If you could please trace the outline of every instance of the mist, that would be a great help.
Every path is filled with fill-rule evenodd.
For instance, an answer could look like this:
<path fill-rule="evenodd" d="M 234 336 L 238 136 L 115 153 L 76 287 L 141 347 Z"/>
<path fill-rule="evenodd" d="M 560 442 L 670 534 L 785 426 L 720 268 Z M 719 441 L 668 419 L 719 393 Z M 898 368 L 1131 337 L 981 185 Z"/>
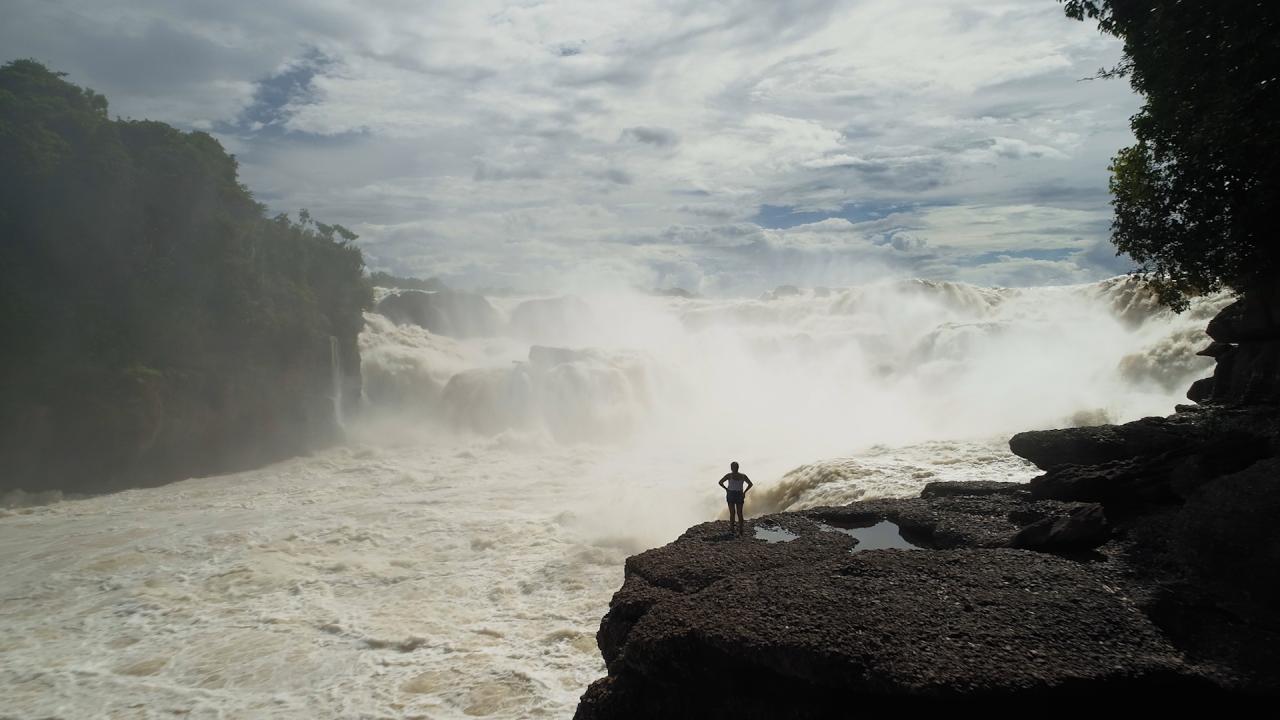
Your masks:
<path fill-rule="evenodd" d="M 695 518 L 715 501 L 707 487 L 733 459 L 764 484 L 755 512 L 780 510 L 816 497 L 835 504 L 874 494 L 914 493 L 931 475 L 906 473 L 917 481 L 901 483 L 901 467 L 853 480 L 855 470 L 834 471 L 819 485 L 787 475 L 790 470 L 891 448 L 919 447 L 920 460 L 946 453 L 926 443 L 949 440 L 981 444 L 1002 459 L 1004 474 L 1026 480 L 1029 470 L 1002 445 L 1019 430 L 1117 422 L 1171 411 L 1189 382 L 1206 373 L 1211 362 L 1194 354 L 1204 345 L 1203 324 L 1228 299 L 1204 297 L 1181 316 L 1162 308 L 1136 280 L 1123 277 L 1087 285 L 1017 289 L 986 288 L 960 283 L 898 279 L 842 289 L 784 287 L 751 300 L 666 297 L 631 292 L 576 296 L 491 298 L 494 319 L 480 337 L 453 338 L 369 312 L 361 341 L 367 402 L 363 424 L 395 435 L 405 427 L 440 438 L 486 438 L 528 449 L 583 446 L 608 449 L 624 472 L 626 457 L 637 463 L 630 472 L 650 477 L 659 466 L 667 493 L 652 517 L 628 526 L 650 541 L 645 524 L 668 526 L 667 517 Z M 804 493 L 787 487 L 796 482 L 813 485 Z"/>

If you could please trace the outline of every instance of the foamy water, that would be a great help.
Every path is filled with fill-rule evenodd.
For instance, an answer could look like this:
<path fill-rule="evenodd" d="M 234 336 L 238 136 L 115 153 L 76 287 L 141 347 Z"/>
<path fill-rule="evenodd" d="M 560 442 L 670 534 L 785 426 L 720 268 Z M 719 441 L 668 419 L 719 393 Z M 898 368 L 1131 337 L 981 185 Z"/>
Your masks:
<path fill-rule="evenodd" d="M 1224 298 L 1207 299 L 1183 317 L 1157 310 L 1126 281 L 1093 286 L 1008 290 L 911 283 L 756 300 L 590 298 L 566 312 L 530 313 L 517 298 L 494 302 L 508 328 L 493 337 L 451 339 L 371 314 L 362 344 L 366 385 L 378 399 L 349 424 L 348 444 L 255 471 L 0 513 L 0 717 L 130 718 L 568 717 L 587 683 L 604 672 L 593 636 L 628 556 L 723 512 L 717 480 L 734 458 L 757 483 L 747 514 L 910 494 L 934 480 L 1028 480 L 1035 470 L 1006 451 L 1011 431 L 1166 413 L 1209 362 L 1192 354 L 1206 342 L 1200 328 Z"/>

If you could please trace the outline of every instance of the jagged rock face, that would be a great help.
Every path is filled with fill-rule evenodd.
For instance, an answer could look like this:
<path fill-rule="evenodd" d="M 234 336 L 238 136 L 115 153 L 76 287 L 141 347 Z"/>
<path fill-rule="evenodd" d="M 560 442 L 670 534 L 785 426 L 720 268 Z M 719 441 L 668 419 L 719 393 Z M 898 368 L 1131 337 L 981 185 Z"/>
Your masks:
<path fill-rule="evenodd" d="M 1243 298 L 1227 306 L 1209 322 L 1205 332 L 1216 341 L 1227 343 L 1239 343 L 1259 341 L 1280 340 L 1280 285 L 1270 287 L 1259 287 L 1248 290 Z"/>
<path fill-rule="evenodd" d="M 1196 387 L 1187 396 L 1194 401 L 1238 404 L 1280 401 L 1280 341 L 1245 342 L 1219 355 L 1213 376 L 1205 386 Z"/>
<path fill-rule="evenodd" d="M 1030 481 L 1030 489 L 1034 497 L 1082 502 L 1101 502 L 1118 507 L 1140 508 L 1145 505 L 1180 502 L 1188 493 L 1213 478 L 1241 470 L 1256 461 L 1280 452 L 1280 420 L 1271 408 L 1227 407 L 1183 412 L 1167 418 L 1147 418 L 1117 426 L 1102 426 L 1021 433 L 1010 439 L 1010 449 L 1048 472 Z"/>
<path fill-rule="evenodd" d="M 1206 332 L 1215 341 L 1201 353 L 1211 355 L 1217 362 L 1213 377 L 1197 382 L 1187 394 L 1194 402 L 1226 404 L 1280 403 L 1280 285 L 1250 289 L 1244 297 L 1223 309 L 1208 325 Z"/>
<path fill-rule="evenodd" d="M 416 324 L 434 333 L 460 338 L 493 336 L 501 327 L 501 316 L 483 296 L 462 291 L 442 290 L 433 292 L 410 290 L 403 290 L 386 297 L 378 303 L 376 311 L 399 324 L 408 323 Z"/>

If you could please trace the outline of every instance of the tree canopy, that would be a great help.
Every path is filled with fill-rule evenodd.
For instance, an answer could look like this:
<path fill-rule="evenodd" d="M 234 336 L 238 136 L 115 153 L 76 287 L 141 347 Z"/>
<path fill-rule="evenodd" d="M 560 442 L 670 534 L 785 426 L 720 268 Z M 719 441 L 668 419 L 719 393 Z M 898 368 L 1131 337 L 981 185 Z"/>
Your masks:
<path fill-rule="evenodd" d="M 304 211 L 297 223 L 284 215 L 270 217 L 238 180 L 236 161 L 206 132 L 183 132 L 161 122 L 109 119 L 105 98 L 28 59 L 0 66 L 0 381 L 0 461 L 10 486 L 102 487 L 130 476 L 192 475 L 300 449 L 331 396 L 331 337 L 340 339 L 346 372 L 358 371 L 356 341 L 371 294 L 354 234 L 344 227 L 316 222 Z M 238 461 L 228 460 L 244 447 L 258 447 Z"/>
<path fill-rule="evenodd" d="M 1130 121 L 1137 143 L 1119 151 L 1112 161 L 1113 243 L 1138 263 L 1141 274 L 1152 280 L 1164 301 L 1181 310 L 1190 295 L 1226 287 L 1241 291 L 1260 283 L 1274 282 L 1280 267 L 1280 252 L 1271 236 L 1280 187 L 1280 5 L 1266 0 L 1228 0 L 1214 3 L 1179 0 L 1060 0 L 1070 18 L 1096 21 L 1101 30 L 1124 42 L 1123 58 L 1115 68 L 1102 70 L 1102 76 L 1126 76 L 1145 102 Z"/>

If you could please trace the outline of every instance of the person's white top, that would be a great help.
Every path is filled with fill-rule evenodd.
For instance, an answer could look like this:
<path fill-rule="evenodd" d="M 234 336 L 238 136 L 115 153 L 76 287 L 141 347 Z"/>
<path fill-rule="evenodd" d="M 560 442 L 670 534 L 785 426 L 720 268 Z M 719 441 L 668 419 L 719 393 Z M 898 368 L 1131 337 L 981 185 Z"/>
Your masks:
<path fill-rule="evenodd" d="M 727 481 L 727 490 L 739 492 L 743 490 L 745 476 L 740 473 L 731 473 L 726 475 Z"/>

